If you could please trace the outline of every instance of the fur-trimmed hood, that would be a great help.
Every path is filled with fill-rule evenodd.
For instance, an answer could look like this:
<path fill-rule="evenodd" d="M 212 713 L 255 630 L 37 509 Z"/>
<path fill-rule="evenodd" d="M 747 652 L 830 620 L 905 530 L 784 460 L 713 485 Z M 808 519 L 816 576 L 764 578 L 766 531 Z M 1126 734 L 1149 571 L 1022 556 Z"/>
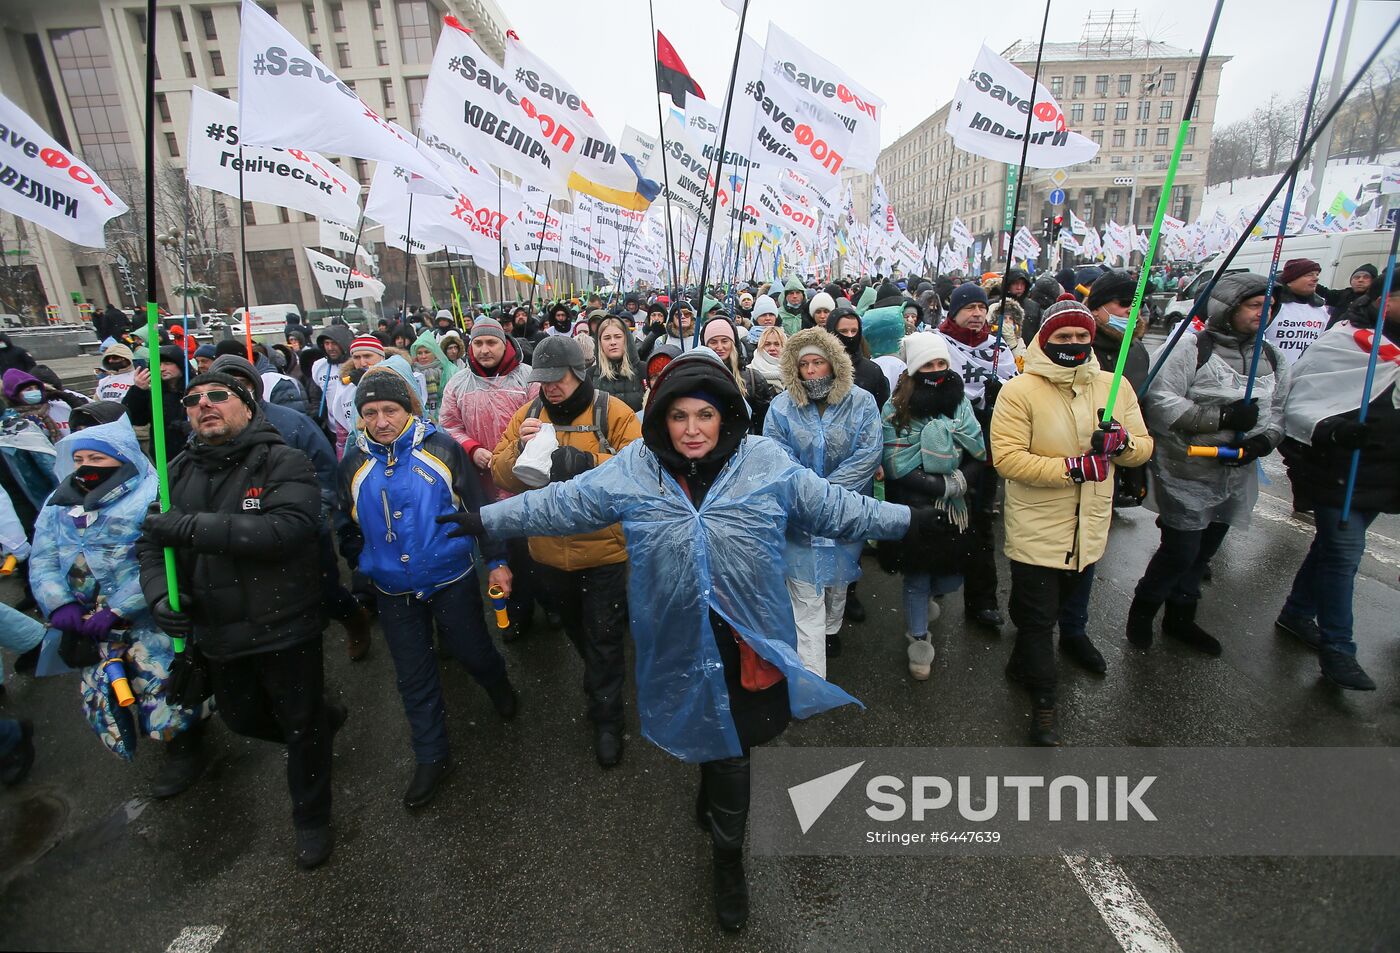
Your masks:
<path fill-rule="evenodd" d="M 854 369 L 850 358 L 836 337 L 825 329 L 813 327 L 797 332 L 789 338 L 781 354 L 780 363 L 783 384 L 793 403 L 800 408 L 806 406 L 810 401 L 798 373 L 799 353 L 808 346 L 816 346 L 824 352 L 833 369 L 835 383 L 827 401 L 830 406 L 839 403 L 850 393 L 854 379 Z"/>

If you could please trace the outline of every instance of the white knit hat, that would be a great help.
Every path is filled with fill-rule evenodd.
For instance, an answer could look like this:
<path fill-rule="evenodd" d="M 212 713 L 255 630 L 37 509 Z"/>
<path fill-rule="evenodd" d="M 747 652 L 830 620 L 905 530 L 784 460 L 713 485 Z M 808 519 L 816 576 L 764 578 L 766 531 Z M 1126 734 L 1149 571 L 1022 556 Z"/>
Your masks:
<path fill-rule="evenodd" d="M 941 359 L 952 364 L 948 347 L 941 334 L 934 332 L 919 332 L 906 336 L 903 340 L 901 348 L 905 356 L 905 360 L 910 372 L 916 372 L 931 360 Z"/>
<path fill-rule="evenodd" d="M 772 297 L 767 295 L 760 295 L 755 301 L 752 311 L 752 317 L 756 319 L 761 316 L 767 314 L 778 315 L 777 305 Z"/>
<path fill-rule="evenodd" d="M 812 312 L 823 309 L 830 311 L 835 310 L 835 302 L 831 295 L 824 292 L 820 292 L 812 297 L 809 304 L 809 311 Z"/>

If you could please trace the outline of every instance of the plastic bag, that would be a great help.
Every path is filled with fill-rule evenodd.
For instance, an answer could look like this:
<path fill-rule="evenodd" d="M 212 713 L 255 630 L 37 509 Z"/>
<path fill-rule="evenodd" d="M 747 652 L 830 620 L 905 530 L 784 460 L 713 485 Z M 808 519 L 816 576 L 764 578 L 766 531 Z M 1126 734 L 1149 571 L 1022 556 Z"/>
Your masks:
<path fill-rule="evenodd" d="M 542 422 L 536 434 L 524 447 L 513 468 L 514 475 L 523 483 L 533 488 L 543 487 L 549 483 L 553 452 L 560 445 L 552 423 Z"/>

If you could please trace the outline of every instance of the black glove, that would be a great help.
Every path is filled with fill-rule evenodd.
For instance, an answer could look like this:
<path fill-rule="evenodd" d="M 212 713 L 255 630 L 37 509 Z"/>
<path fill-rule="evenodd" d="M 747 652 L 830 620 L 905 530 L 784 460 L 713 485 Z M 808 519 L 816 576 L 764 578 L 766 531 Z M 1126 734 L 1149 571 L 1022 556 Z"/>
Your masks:
<path fill-rule="evenodd" d="M 178 612 L 172 608 L 167 595 L 161 595 L 150 608 L 151 615 L 159 628 L 172 637 L 185 637 L 191 634 L 193 629 L 192 618 L 188 615 L 189 597 L 184 593 L 180 593 L 178 597 L 182 609 Z"/>
<path fill-rule="evenodd" d="M 1259 417 L 1259 409 L 1257 398 L 1252 398 L 1247 402 L 1242 398 L 1224 406 L 1221 410 L 1220 417 L 1220 429 L 1244 432 L 1250 430 L 1257 424 Z"/>
<path fill-rule="evenodd" d="M 1269 438 L 1264 434 L 1256 434 L 1245 439 L 1238 444 L 1238 448 L 1248 457 L 1239 462 L 1244 462 L 1265 457 L 1272 453 L 1274 448 Z"/>
<path fill-rule="evenodd" d="M 554 450 L 551 456 L 550 482 L 564 482 L 589 471 L 596 466 L 596 461 L 592 453 L 570 446 L 561 446 Z"/>
<path fill-rule="evenodd" d="M 142 528 L 146 538 L 161 546 L 186 546 L 191 543 L 198 514 L 185 513 L 172 509 L 164 513 L 160 512 L 159 503 L 152 503 Z"/>
<path fill-rule="evenodd" d="M 1349 450 L 1357 450 L 1365 447 L 1370 438 L 1370 426 L 1357 420 L 1345 419 L 1337 422 L 1332 429 L 1330 435 L 1330 441 L 1339 447 Z"/>
<path fill-rule="evenodd" d="M 62 661 L 71 668 L 77 669 L 96 664 L 101 660 L 96 643 L 90 638 L 77 631 L 63 630 L 61 638 L 58 653 Z"/>
<path fill-rule="evenodd" d="M 910 507 L 910 523 L 909 528 L 904 537 L 904 542 L 922 542 L 934 535 L 942 527 L 943 519 L 938 512 L 931 507 Z"/>
<path fill-rule="evenodd" d="M 359 559 L 364 547 L 364 539 L 362 534 L 357 531 L 352 532 L 348 531 L 340 535 L 340 553 L 352 570 L 357 568 Z"/>
<path fill-rule="evenodd" d="M 174 706 L 190 709 L 198 708 L 212 693 L 207 666 L 203 657 L 193 646 L 188 646 L 185 651 L 176 655 L 164 685 L 167 702 Z"/>
<path fill-rule="evenodd" d="M 985 408 L 989 410 L 993 408 L 1000 391 L 1004 383 L 998 378 L 994 377 L 987 381 L 984 386 L 984 394 Z"/>
<path fill-rule="evenodd" d="M 449 538 L 462 538 L 470 536 L 484 537 L 486 533 L 483 522 L 478 512 L 462 511 L 436 517 L 436 523 L 445 525 L 452 524 L 456 527 L 448 533 Z"/>
<path fill-rule="evenodd" d="M 927 473 L 921 469 L 916 469 L 898 479 L 904 486 L 915 492 L 933 499 L 943 498 L 946 488 L 946 479 L 943 475 Z"/>

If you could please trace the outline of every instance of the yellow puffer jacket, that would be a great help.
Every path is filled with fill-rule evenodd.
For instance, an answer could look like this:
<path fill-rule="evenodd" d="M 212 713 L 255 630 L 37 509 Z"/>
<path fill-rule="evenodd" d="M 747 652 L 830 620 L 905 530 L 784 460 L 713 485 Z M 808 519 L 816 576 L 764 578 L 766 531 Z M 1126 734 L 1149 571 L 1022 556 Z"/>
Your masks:
<path fill-rule="evenodd" d="M 628 560 L 621 525 L 614 524 L 596 532 L 561 537 L 529 537 L 530 556 L 538 562 L 562 570 L 571 571 L 620 563 Z M 521 450 L 519 431 L 532 406 L 533 400 L 518 409 L 509 422 L 494 451 L 491 467 L 492 477 L 497 487 L 512 493 L 520 493 L 531 489 L 516 478 L 513 468 Z M 609 396 L 607 421 L 608 439 L 614 454 L 621 451 L 626 445 L 641 438 L 640 422 L 628 405 L 616 397 Z M 597 435 L 592 432 L 565 432 L 557 434 L 560 446 L 571 446 L 591 453 L 600 466 L 614 455 L 601 453 Z M 594 409 L 592 403 L 571 422 L 570 426 L 593 427 Z M 548 420 L 547 411 L 541 410 L 541 420 Z"/>
<path fill-rule="evenodd" d="M 1006 483 L 1005 516 L 1005 554 L 1012 560 L 1039 566 L 1079 571 L 1101 559 L 1105 549 L 1112 512 L 1114 488 L 1113 465 L 1106 481 L 1075 484 L 1066 469 L 1065 459 L 1087 453 L 1111 384 L 1113 374 L 1100 368 L 1092 352 L 1086 365 L 1076 368 L 1059 367 L 1048 359 L 1035 337 L 1026 350 L 1024 373 L 1005 383 L 997 400 L 990 427 L 992 461 Z M 1150 459 L 1154 447 L 1131 387 L 1125 381 L 1118 394 L 1114 415 L 1131 436 L 1128 447 L 1111 461 L 1114 466 L 1142 466 Z"/>

